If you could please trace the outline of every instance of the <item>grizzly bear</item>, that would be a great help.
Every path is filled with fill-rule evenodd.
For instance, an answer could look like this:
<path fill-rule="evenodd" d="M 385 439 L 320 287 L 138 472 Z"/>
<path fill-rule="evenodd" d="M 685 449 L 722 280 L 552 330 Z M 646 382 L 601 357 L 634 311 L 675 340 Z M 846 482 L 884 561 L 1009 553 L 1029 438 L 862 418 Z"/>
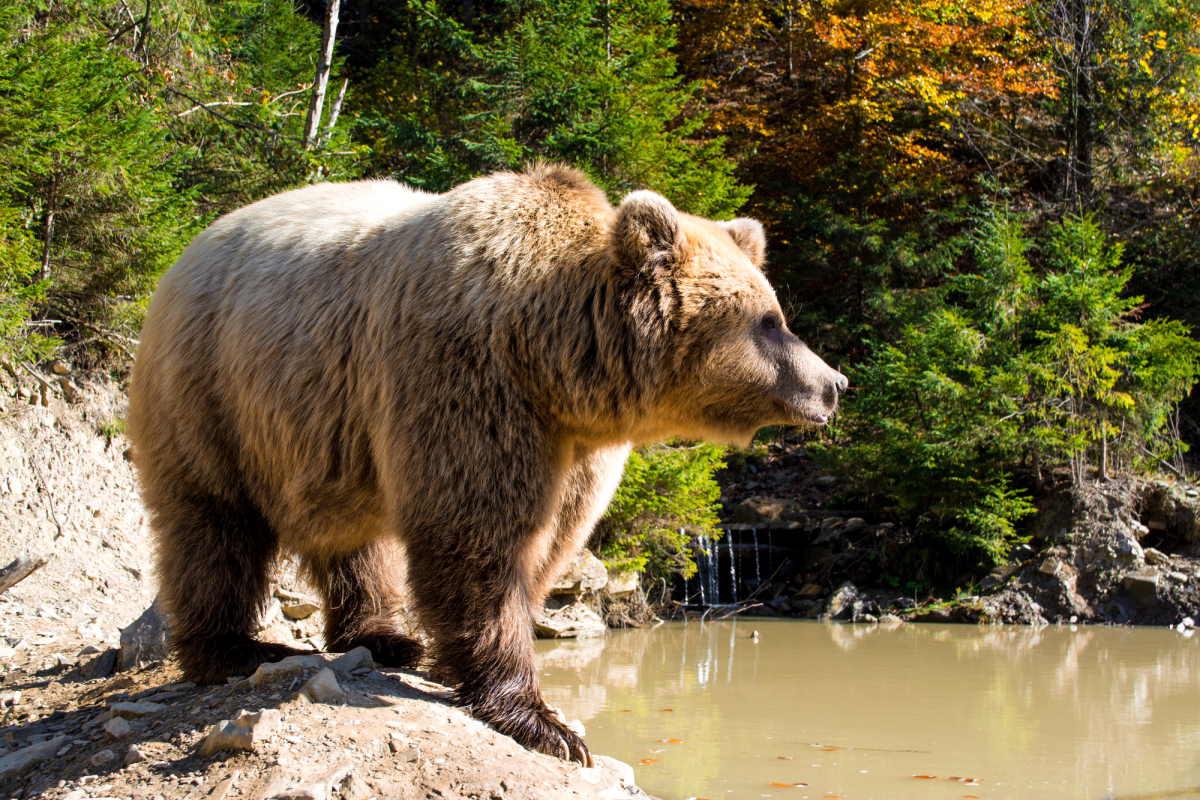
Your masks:
<path fill-rule="evenodd" d="M 315 185 L 265 199 L 220 218 L 193 241 L 157 287 L 146 318 L 132 378 L 128 429 L 157 546 L 157 570 L 176 654 L 188 679 L 212 683 L 293 651 L 253 638 L 278 550 L 296 554 L 323 597 L 329 650 L 366 645 L 382 665 L 414 666 L 423 655 L 419 644 L 399 631 L 394 550 L 402 549 L 409 593 L 440 668 L 475 715 L 530 748 L 589 764 L 588 749 L 541 699 L 532 654 L 531 615 L 566 562 L 581 548 L 615 490 L 631 446 L 676 436 L 744 443 L 764 424 L 823 424 L 847 382 L 790 332 L 763 270 L 763 227 L 750 219 L 716 222 L 681 213 L 657 193 L 633 191 L 616 208 L 581 172 L 542 164 L 526 171 L 481 177 L 438 196 L 386 181 Z"/>

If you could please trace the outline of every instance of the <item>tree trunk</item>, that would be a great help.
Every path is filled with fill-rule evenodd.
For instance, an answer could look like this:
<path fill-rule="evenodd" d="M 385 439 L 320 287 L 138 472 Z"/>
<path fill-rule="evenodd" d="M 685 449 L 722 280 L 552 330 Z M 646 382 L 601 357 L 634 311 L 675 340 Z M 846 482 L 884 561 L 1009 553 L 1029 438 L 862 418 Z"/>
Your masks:
<path fill-rule="evenodd" d="M 337 122 L 340 112 L 348 87 L 348 79 L 343 78 L 339 91 L 332 105 L 328 121 L 324 129 L 319 142 L 322 146 L 329 141 Z"/>
<path fill-rule="evenodd" d="M 1095 57 L 1099 35 L 1099 22 L 1092 6 L 1092 0 L 1070 0 L 1068 7 L 1068 23 L 1072 38 L 1072 70 L 1067 122 L 1069 147 L 1066 183 L 1067 199 L 1081 207 L 1088 205 L 1093 189 L 1093 154 L 1095 134 Z"/>
<path fill-rule="evenodd" d="M 46 200 L 46 208 L 44 218 L 42 252 L 40 267 L 38 274 L 38 280 L 42 282 L 47 281 L 50 276 L 52 245 L 54 234 L 56 214 L 57 192 L 57 176 L 53 176 L 51 181 Z"/>
<path fill-rule="evenodd" d="M 305 125 L 304 145 L 309 148 L 315 144 L 323 112 L 324 102 L 330 74 L 340 7 L 340 0 L 328 0 L 323 25 L 321 50 L 317 64 L 312 94 Z"/>

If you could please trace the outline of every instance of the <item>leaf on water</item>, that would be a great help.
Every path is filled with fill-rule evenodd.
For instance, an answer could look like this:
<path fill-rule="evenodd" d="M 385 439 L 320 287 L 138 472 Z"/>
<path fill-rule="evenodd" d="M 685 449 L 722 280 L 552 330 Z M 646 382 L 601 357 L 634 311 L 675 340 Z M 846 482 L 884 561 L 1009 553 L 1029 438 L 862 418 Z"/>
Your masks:
<path fill-rule="evenodd" d="M 666 713 L 670 713 L 674 711 L 674 709 L 670 707 L 665 707 L 660 709 L 660 711 Z"/>
<path fill-rule="evenodd" d="M 979 796 L 970 794 L 961 796 L 961 800 L 979 800 Z"/>
<path fill-rule="evenodd" d="M 777 760 L 784 760 L 789 761 L 794 760 L 794 756 L 784 755 L 776 756 Z"/>
<path fill-rule="evenodd" d="M 841 749 L 839 746 L 827 745 L 823 745 L 820 749 L 825 752 L 835 752 Z"/>
<path fill-rule="evenodd" d="M 627 708 L 619 709 L 619 713 L 632 713 L 632 710 Z"/>
<path fill-rule="evenodd" d="M 660 743 L 669 744 L 681 744 L 685 741 L 678 738 L 670 737 L 666 737 L 656 740 Z"/>
<path fill-rule="evenodd" d="M 774 788 L 804 788 L 808 786 L 808 784 L 804 782 L 795 782 L 771 781 L 770 786 Z"/>
<path fill-rule="evenodd" d="M 656 758 L 641 758 L 638 763 L 643 766 L 647 766 L 652 765 L 659 760 Z"/>
<path fill-rule="evenodd" d="M 920 774 L 915 774 L 912 776 L 914 779 L 925 780 L 935 780 L 938 776 L 934 775 Z"/>

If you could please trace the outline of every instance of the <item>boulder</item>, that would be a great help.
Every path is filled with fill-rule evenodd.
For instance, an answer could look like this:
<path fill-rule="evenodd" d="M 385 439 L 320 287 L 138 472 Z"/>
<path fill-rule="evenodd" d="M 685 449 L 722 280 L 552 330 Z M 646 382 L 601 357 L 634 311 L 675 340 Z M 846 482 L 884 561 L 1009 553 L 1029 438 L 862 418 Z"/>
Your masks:
<path fill-rule="evenodd" d="M 639 587 L 639 574 L 632 570 L 626 570 L 609 575 L 604 591 L 608 596 L 616 598 L 626 597 L 634 593 Z"/>
<path fill-rule="evenodd" d="M 17 750 L 0 757 L 0 779 L 10 778 L 51 757 L 67 742 L 69 737 L 61 735 L 51 739 Z"/>
<path fill-rule="evenodd" d="M 766 496 L 752 496 L 734 505 L 729 509 L 725 518 L 725 522 L 755 525 L 767 525 L 775 523 L 796 521 L 805 518 L 804 510 L 795 500 Z"/>
<path fill-rule="evenodd" d="M 131 669 L 146 663 L 165 660 L 169 652 L 167 624 L 157 598 L 135 621 L 120 631 L 120 646 L 118 654 L 118 665 L 121 670 Z"/>
<path fill-rule="evenodd" d="M 553 609 L 544 609 L 542 614 L 534 622 L 535 633 L 540 638 L 552 639 L 571 638 L 581 638 L 604 635 L 607 630 L 603 620 L 593 611 L 582 603 L 572 603 L 561 608 Z"/>
<path fill-rule="evenodd" d="M 608 584 L 607 570 L 602 562 L 590 550 L 584 549 L 550 588 L 551 595 L 568 595 L 577 596 L 601 590 Z"/>
<path fill-rule="evenodd" d="M 1122 585 L 1129 596 L 1139 607 L 1147 607 L 1156 604 L 1160 576 L 1156 570 L 1148 569 L 1125 575 L 1122 581 Z"/>

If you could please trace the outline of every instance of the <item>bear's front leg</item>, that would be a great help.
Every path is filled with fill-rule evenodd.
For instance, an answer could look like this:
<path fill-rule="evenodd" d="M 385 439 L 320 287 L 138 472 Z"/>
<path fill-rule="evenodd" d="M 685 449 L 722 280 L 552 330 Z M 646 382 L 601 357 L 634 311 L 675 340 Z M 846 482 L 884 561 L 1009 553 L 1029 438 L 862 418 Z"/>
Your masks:
<path fill-rule="evenodd" d="M 411 587 L 425 626 L 434 635 L 438 664 L 457 680 L 457 697 L 475 716 L 530 749 L 590 766 L 593 762 L 584 741 L 547 707 L 539 692 L 532 645 L 532 621 L 529 602 L 532 581 L 521 568 L 519 550 L 487 544 L 486 549 L 469 555 L 459 550 L 438 551 L 425 541 L 418 552 L 409 547 Z"/>

